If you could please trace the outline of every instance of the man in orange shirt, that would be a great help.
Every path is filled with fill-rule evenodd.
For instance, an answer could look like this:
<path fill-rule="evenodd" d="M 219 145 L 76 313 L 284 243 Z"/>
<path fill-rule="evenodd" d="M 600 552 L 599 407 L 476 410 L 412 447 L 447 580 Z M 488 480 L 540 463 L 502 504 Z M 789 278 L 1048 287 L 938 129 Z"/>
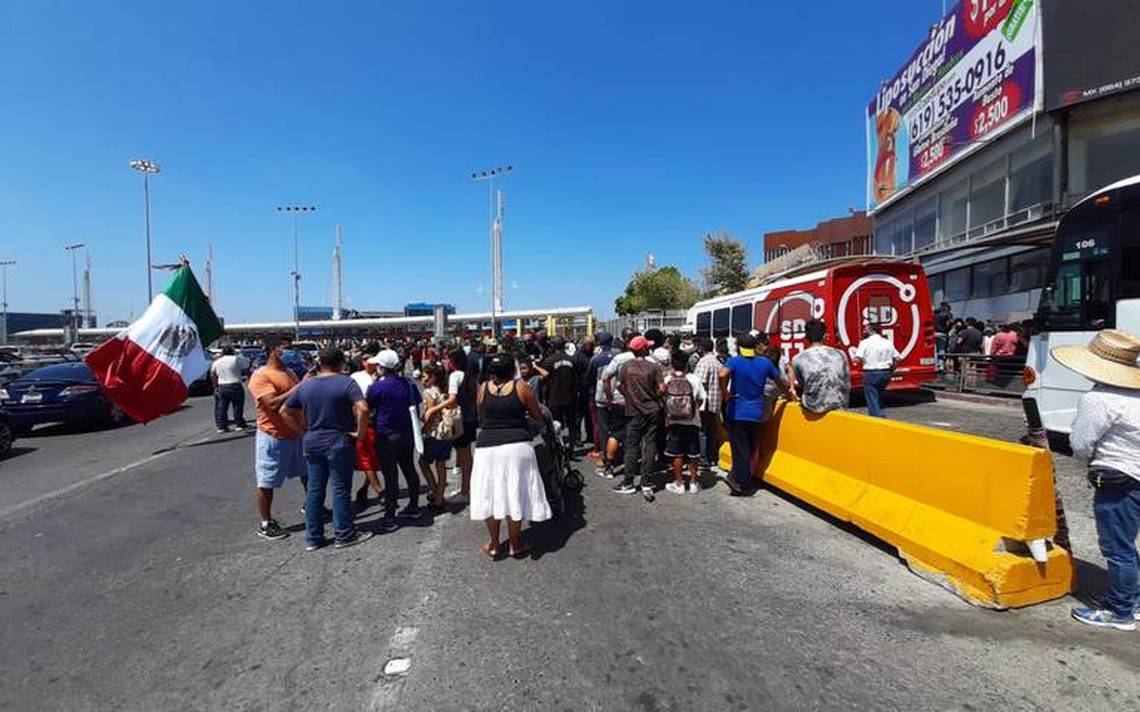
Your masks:
<path fill-rule="evenodd" d="M 248 385 L 256 407 L 255 465 L 256 491 L 255 496 L 261 519 L 257 534 L 263 538 L 274 540 L 286 538 L 290 534 L 271 515 L 274 490 L 281 487 L 287 478 L 300 477 L 303 489 L 307 489 L 301 437 L 280 413 L 280 409 L 300 384 L 298 378 L 282 361 L 283 352 L 280 337 L 268 337 L 264 343 L 268 363 L 250 376 Z"/>

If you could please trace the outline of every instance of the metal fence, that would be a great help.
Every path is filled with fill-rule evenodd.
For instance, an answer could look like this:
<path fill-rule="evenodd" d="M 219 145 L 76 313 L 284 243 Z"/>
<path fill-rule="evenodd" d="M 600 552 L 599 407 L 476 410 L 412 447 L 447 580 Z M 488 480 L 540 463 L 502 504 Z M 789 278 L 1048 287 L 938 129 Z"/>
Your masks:
<path fill-rule="evenodd" d="M 620 334 L 623 328 L 629 327 L 641 332 L 651 328 L 657 328 L 667 333 L 678 331 L 684 326 L 687 316 L 687 310 L 655 310 L 598 322 L 596 331 L 606 331 L 612 334 Z"/>
<path fill-rule="evenodd" d="M 931 384 L 952 391 L 996 395 L 1020 395 L 1026 390 L 1022 376 L 1026 360 L 1025 356 L 988 356 L 977 354 L 958 354 L 951 353 L 943 355 L 943 367 L 935 381 Z"/>

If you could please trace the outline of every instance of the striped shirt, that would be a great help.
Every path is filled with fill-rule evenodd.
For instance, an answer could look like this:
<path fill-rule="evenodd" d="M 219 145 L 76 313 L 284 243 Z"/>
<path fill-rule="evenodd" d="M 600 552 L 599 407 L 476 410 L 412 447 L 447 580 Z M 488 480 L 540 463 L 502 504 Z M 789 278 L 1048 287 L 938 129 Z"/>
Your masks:
<path fill-rule="evenodd" d="M 722 401 L 718 378 L 721 364 L 714 353 L 710 353 L 703 356 L 697 363 L 694 374 L 700 382 L 705 391 L 706 397 L 701 407 L 702 411 L 714 413 L 719 413 Z"/>

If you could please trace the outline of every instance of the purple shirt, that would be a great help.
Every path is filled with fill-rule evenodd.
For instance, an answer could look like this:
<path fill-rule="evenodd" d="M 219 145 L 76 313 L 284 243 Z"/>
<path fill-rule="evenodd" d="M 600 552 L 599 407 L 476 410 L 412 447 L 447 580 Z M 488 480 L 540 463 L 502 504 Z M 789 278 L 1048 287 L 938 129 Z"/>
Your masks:
<path fill-rule="evenodd" d="M 412 382 L 401 376 L 388 375 L 379 379 L 370 386 L 366 395 L 366 401 L 372 412 L 373 423 L 378 435 L 385 435 L 396 433 L 412 436 L 412 425 L 410 408 L 422 402 L 422 395 Z"/>

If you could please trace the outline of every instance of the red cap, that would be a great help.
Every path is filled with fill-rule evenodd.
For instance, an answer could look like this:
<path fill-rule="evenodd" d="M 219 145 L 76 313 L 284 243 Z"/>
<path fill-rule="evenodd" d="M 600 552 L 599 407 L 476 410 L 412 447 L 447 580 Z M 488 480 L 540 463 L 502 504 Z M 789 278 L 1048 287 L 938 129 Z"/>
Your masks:
<path fill-rule="evenodd" d="M 640 335 L 639 335 L 632 338 L 629 342 L 628 346 L 631 351 L 637 353 L 644 351 L 648 348 L 649 344 L 646 338 Z"/>

